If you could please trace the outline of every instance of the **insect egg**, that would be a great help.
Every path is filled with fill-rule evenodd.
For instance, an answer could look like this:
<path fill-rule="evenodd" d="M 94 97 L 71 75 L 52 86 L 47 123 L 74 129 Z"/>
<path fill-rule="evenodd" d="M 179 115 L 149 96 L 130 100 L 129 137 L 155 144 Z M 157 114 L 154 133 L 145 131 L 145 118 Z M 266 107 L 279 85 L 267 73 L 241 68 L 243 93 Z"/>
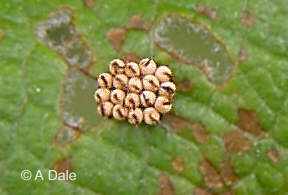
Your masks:
<path fill-rule="evenodd" d="M 139 62 L 139 65 L 141 72 L 143 75 L 154 74 L 157 67 L 156 63 L 151 59 L 147 58 L 143 59 Z"/>
<path fill-rule="evenodd" d="M 107 73 L 103 73 L 99 75 L 98 80 L 98 84 L 100 88 L 111 88 L 112 86 L 112 82 L 113 78 L 111 74 Z"/>
<path fill-rule="evenodd" d="M 138 63 L 129 61 L 126 65 L 121 59 L 115 59 L 110 62 L 109 67 L 110 73 L 101 73 L 97 79 L 99 87 L 94 94 L 94 98 L 98 104 L 97 111 L 103 116 L 116 119 L 117 120 L 126 120 L 132 124 L 140 124 L 143 120 L 146 124 L 153 125 L 158 123 L 162 115 L 169 112 L 172 108 L 172 100 L 173 96 L 176 91 L 176 86 L 173 82 L 172 71 L 168 66 L 161 66 L 157 67 L 157 64 L 152 59 L 144 58 Z"/>
<path fill-rule="evenodd" d="M 125 99 L 125 92 L 119 89 L 116 89 L 111 92 L 111 96 L 110 98 L 112 103 L 117 104 L 123 104 L 123 103 Z"/>
<path fill-rule="evenodd" d="M 130 79 L 128 83 L 128 88 L 130 92 L 136 93 L 140 93 L 142 91 L 143 87 L 142 82 L 139 77 L 134 77 Z"/>
<path fill-rule="evenodd" d="M 145 90 L 147 90 L 155 92 L 159 89 L 160 84 L 158 79 L 155 76 L 151 75 L 146 75 L 143 79 L 143 86 Z"/>
<path fill-rule="evenodd" d="M 111 116 L 113 107 L 113 104 L 111 102 L 107 101 L 106 102 L 100 103 L 98 106 L 98 111 L 100 115 L 108 117 Z"/>
<path fill-rule="evenodd" d="M 128 82 L 128 77 L 124 74 L 119 74 L 115 76 L 113 80 L 113 87 L 124 90 L 126 89 Z"/>
<path fill-rule="evenodd" d="M 132 124 L 140 124 L 142 122 L 143 118 L 143 113 L 141 109 L 139 108 L 135 108 L 137 109 L 133 109 L 129 111 L 128 116 L 128 122 Z"/>
<path fill-rule="evenodd" d="M 128 109 L 119 104 L 117 106 L 116 104 L 113 108 L 113 117 L 118 120 L 123 120 L 127 117 L 128 113 Z"/>
<path fill-rule="evenodd" d="M 156 98 L 156 97 L 155 93 L 154 93 L 150 91 L 143 91 L 141 95 L 140 96 L 141 104 L 145 107 L 150 107 L 154 105 Z"/>
<path fill-rule="evenodd" d="M 97 100 L 95 101 L 99 103 L 100 102 L 108 101 L 110 97 L 110 90 L 106 88 L 100 88 L 96 90 L 94 94 L 94 99 Z"/>
<path fill-rule="evenodd" d="M 110 71 L 113 75 L 125 73 L 124 72 L 125 63 L 122 60 L 118 59 L 115 59 L 111 61 L 109 67 Z"/>
<path fill-rule="evenodd" d="M 166 113 L 170 111 L 172 107 L 171 101 L 166 97 L 162 96 L 159 96 L 156 100 L 155 104 L 155 108 L 161 113 Z"/>
<path fill-rule="evenodd" d="M 162 83 L 160 88 L 159 91 L 159 95 L 164 96 L 172 97 L 174 94 L 176 90 L 176 85 L 172 82 L 165 82 L 163 83 Z"/>
<path fill-rule="evenodd" d="M 172 73 L 170 69 L 166 66 L 162 66 L 158 67 L 155 73 L 155 75 L 161 83 L 162 82 L 167 82 L 171 80 L 172 78 Z"/>
<path fill-rule="evenodd" d="M 144 120 L 146 124 L 152 125 L 158 123 L 160 119 L 160 114 L 155 108 L 151 107 L 147 108 L 146 108 L 143 113 L 144 117 Z"/>
<path fill-rule="evenodd" d="M 135 109 L 135 108 L 139 107 L 140 103 L 140 99 L 138 94 L 134 93 L 131 93 L 127 94 L 127 95 L 125 99 L 125 105 L 126 107 Z"/>
<path fill-rule="evenodd" d="M 140 76 L 140 69 L 138 65 L 139 64 L 137 64 L 134 62 L 129 62 L 125 67 L 125 72 L 128 77 L 135 77 Z"/>

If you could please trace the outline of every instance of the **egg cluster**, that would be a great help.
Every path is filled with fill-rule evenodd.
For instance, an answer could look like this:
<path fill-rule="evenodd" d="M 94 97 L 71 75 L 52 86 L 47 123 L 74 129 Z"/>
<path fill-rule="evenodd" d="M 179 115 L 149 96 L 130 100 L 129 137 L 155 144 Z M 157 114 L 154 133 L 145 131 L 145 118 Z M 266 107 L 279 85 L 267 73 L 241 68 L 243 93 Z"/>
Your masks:
<path fill-rule="evenodd" d="M 99 87 L 94 94 L 95 101 L 99 103 L 98 107 L 98 111 L 102 116 L 113 117 L 118 120 L 126 120 L 132 124 L 139 124 L 144 120 L 145 123 L 151 125 L 158 123 L 160 121 L 161 115 L 170 111 L 172 107 L 172 99 L 176 89 L 176 87 L 172 80 L 172 71 L 166 66 L 161 66 L 157 67 L 157 64 L 151 59 L 146 58 L 141 60 L 138 64 L 134 62 L 130 62 L 126 64 L 121 59 L 115 59 L 109 63 L 109 67 L 110 73 L 103 73 L 98 76 L 98 83 Z"/>

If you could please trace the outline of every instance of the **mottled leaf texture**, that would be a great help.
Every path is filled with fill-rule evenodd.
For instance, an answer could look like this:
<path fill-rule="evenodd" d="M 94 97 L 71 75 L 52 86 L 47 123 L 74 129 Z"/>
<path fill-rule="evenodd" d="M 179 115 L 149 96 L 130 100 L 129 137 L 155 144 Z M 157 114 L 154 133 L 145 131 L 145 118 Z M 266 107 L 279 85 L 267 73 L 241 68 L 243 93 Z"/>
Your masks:
<path fill-rule="evenodd" d="M 207 0 L 72 0 L 0 0 L 0 186 L 0 194 L 10 195 L 27 194 L 44 194 L 151 195 L 186 195 L 190 194 L 201 195 L 219 194 L 230 195 L 288 195 L 288 189 L 288 5 L 286 0 L 255 0 L 251 1 Z M 107 72 L 109 61 L 115 58 L 122 58 L 126 61 L 137 61 L 144 57 L 152 57 L 157 63 L 170 66 L 178 89 L 173 101 L 173 110 L 156 126 L 140 125 L 136 127 L 126 122 L 103 118 L 97 113 L 97 106 L 93 99 L 93 93 L 97 88 L 96 78 L 99 73 Z M 77 178 L 73 181 L 49 181 L 46 176 L 51 168 L 59 173 L 76 172 Z M 20 176 L 22 170 L 30 170 L 34 177 L 38 169 L 43 173 L 44 180 L 23 181 Z"/>

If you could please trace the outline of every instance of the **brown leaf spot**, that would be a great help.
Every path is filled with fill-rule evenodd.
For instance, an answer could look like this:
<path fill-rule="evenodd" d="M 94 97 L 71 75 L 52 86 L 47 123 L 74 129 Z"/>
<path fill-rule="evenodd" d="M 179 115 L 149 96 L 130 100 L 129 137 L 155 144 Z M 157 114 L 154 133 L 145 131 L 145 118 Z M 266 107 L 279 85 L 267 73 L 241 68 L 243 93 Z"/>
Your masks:
<path fill-rule="evenodd" d="M 174 189 L 173 185 L 168 176 L 164 175 L 161 175 L 159 179 L 160 186 L 160 190 L 159 195 L 174 195 L 175 193 L 174 194 Z"/>
<path fill-rule="evenodd" d="M 217 172 L 215 168 L 208 162 L 204 160 L 201 164 L 200 166 L 200 170 L 201 172 L 204 177 L 204 181 L 207 187 L 208 186 L 210 188 L 219 188 L 223 187 L 223 183 L 220 176 Z"/>
<path fill-rule="evenodd" d="M 196 123 L 193 125 L 193 129 L 192 133 L 194 137 L 195 137 L 198 142 L 203 143 L 207 140 L 208 136 L 208 132 L 205 129 L 202 123 Z"/>
<path fill-rule="evenodd" d="M 232 189 L 229 190 L 223 193 L 225 194 L 222 195 L 235 195 L 236 194 L 234 190 Z"/>
<path fill-rule="evenodd" d="M 83 0 L 84 3 L 86 7 L 91 8 L 95 6 L 96 4 L 96 0 Z"/>
<path fill-rule="evenodd" d="M 199 123 L 193 123 L 190 121 L 180 117 L 174 115 L 170 115 L 168 114 L 163 116 L 163 121 L 167 123 L 173 130 L 176 133 L 180 132 L 182 128 L 183 129 L 185 127 L 190 129 L 193 137 L 200 143 L 204 143 L 207 139 L 208 137 L 208 133 L 205 129 L 202 123 L 198 122 Z"/>
<path fill-rule="evenodd" d="M 270 160 L 274 162 L 278 162 L 280 158 L 280 156 L 279 152 L 275 149 L 272 149 L 268 151 L 267 154 L 267 155 Z"/>
<path fill-rule="evenodd" d="M 70 158 L 66 158 L 68 159 L 64 159 L 56 162 L 56 164 L 54 166 L 54 171 L 55 169 L 57 173 L 62 173 L 64 172 L 65 174 L 66 170 L 70 173 L 71 171 L 72 173 L 72 159 Z"/>
<path fill-rule="evenodd" d="M 130 19 L 130 20 L 127 25 L 128 30 L 129 29 L 144 30 L 148 31 L 151 27 L 151 24 L 144 21 L 143 20 L 142 16 L 140 15 L 133 15 Z"/>
<path fill-rule="evenodd" d="M 248 10 L 244 10 L 242 13 L 242 19 L 241 21 L 242 25 L 246 26 L 247 27 L 251 27 L 256 23 L 256 19 Z"/>
<path fill-rule="evenodd" d="M 218 19 L 217 18 L 217 13 L 215 9 L 210 6 L 202 4 L 201 4 L 197 6 L 196 11 L 196 12 L 204 15 L 208 17 L 212 20 Z"/>
<path fill-rule="evenodd" d="M 122 57 L 123 59 L 126 63 L 130 62 L 134 62 L 139 63 L 140 62 L 140 58 L 134 53 L 124 53 Z"/>
<path fill-rule="evenodd" d="M 195 195 L 212 195 L 212 193 L 205 189 L 197 187 L 196 189 L 195 187 L 194 194 Z"/>
<path fill-rule="evenodd" d="M 115 28 L 110 30 L 109 30 L 106 35 L 107 38 L 112 44 L 115 49 L 115 50 L 119 51 L 126 37 L 126 30 L 122 28 Z"/>
<path fill-rule="evenodd" d="M 223 180 L 227 186 L 229 186 L 233 184 L 234 182 L 238 180 L 238 178 L 235 173 L 232 166 L 229 161 L 225 161 L 223 166 L 221 170 L 221 175 Z"/>
<path fill-rule="evenodd" d="M 238 108 L 238 116 L 239 120 L 238 127 L 243 130 L 248 132 L 251 133 L 256 136 L 260 136 L 263 132 L 256 118 L 256 116 L 255 112 L 240 108 L 239 110 Z"/>
<path fill-rule="evenodd" d="M 242 45 L 241 45 L 238 52 L 238 58 L 240 62 L 246 61 L 248 57 L 247 55 L 247 51 L 245 47 Z"/>
<path fill-rule="evenodd" d="M 177 91 L 186 91 L 190 90 L 193 86 L 194 85 L 190 82 L 192 81 L 186 80 L 184 80 L 178 83 L 177 84 Z"/>
<path fill-rule="evenodd" d="M 1 28 L 0 30 L 0 41 L 1 41 L 3 37 L 3 32 Z"/>
<path fill-rule="evenodd" d="M 250 149 L 251 145 L 251 143 L 249 139 L 244 136 L 242 131 L 238 130 L 236 131 L 229 132 L 225 135 L 224 136 L 224 141 L 226 148 L 228 152 L 233 153 L 244 152 Z"/>
<path fill-rule="evenodd" d="M 185 166 L 185 164 L 184 160 L 182 156 L 178 156 L 173 160 L 172 165 L 175 170 L 180 173 L 184 170 Z"/>

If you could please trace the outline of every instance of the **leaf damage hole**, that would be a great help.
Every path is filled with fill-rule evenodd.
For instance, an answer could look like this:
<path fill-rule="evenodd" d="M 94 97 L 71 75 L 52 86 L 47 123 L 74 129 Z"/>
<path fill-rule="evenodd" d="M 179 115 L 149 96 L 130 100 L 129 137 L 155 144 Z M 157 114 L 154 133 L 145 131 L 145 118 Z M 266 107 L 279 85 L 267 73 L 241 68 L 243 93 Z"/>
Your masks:
<path fill-rule="evenodd" d="M 90 48 L 77 31 L 74 24 L 74 20 L 72 10 L 66 7 L 64 7 L 51 14 L 47 19 L 38 24 L 35 30 L 36 36 L 49 47 L 56 52 L 66 61 L 68 65 L 73 66 L 77 66 L 81 68 L 87 67 L 93 63 L 94 57 Z"/>
<path fill-rule="evenodd" d="M 99 116 L 97 112 L 97 108 L 94 102 L 93 95 L 97 87 L 95 84 L 95 79 L 88 76 L 82 72 L 74 69 L 69 69 L 66 76 L 64 88 L 60 106 L 61 106 L 63 121 L 69 126 L 77 128 L 82 131 L 85 131 L 95 126 L 99 123 Z"/>
<path fill-rule="evenodd" d="M 209 81 L 218 86 L 226 83 L 229 79 L 234 69 L 234 63 L 225 46 L 225 45 L 218 40 L 207 27 L 202 24 L 187 19 L 181 16 L 175 15 L 168 15 L 160 20 L 160 22 L 153 27 L 152 34 L 154 43 L 161 49 L 169 54 L 173 57 L 187 64 L 195 65 L 204 72 Z"/>

